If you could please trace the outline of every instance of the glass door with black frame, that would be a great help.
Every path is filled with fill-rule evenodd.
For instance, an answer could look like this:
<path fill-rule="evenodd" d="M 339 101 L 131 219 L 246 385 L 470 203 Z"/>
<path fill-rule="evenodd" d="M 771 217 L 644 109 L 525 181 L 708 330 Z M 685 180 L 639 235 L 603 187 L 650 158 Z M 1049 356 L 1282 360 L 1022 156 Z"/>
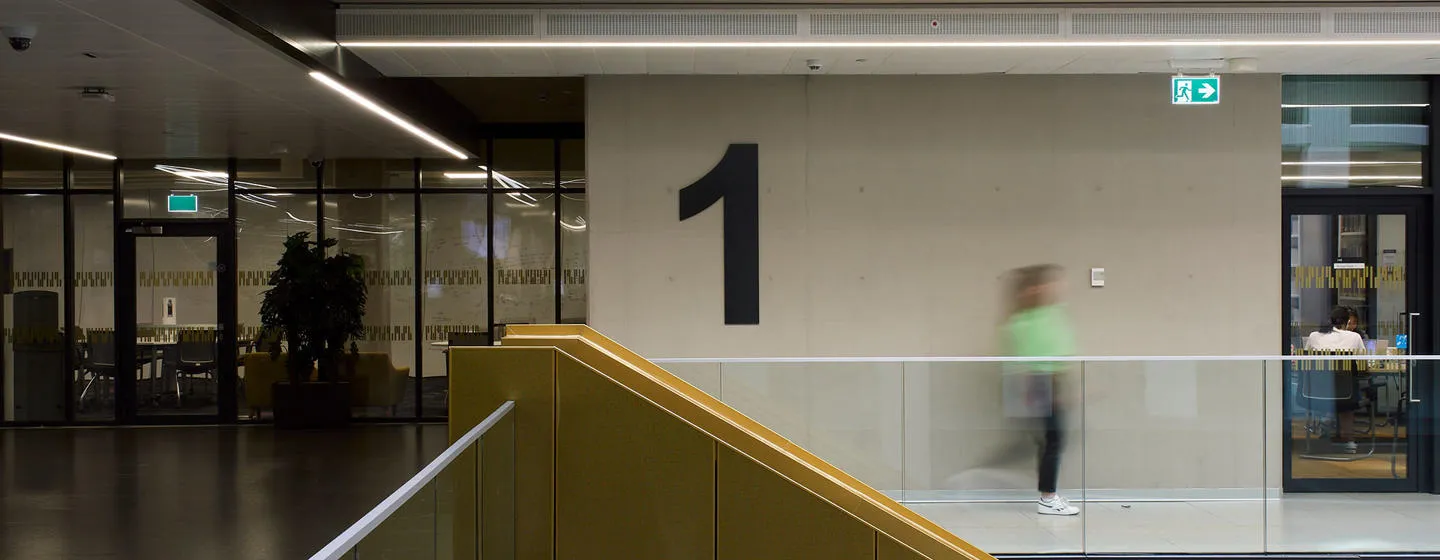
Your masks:
<path fill-rule="evenodd" d="M 152 225 L 125 227 L 122 241 L 133 259 L 133 270 L 126 271 L 125 299 L 119 312 L 133 311 L 133 316 L 123 318 L 132 328 L 121 352 L 127 353 L 125 382 L 129 384 L 133 417 L 141 422 L 158 418 L 233 419 L 235 407 L 235 360 L 236 348 L 226 335 L 228 315 L 223 312 L 226 293 L 224 287 L 225 255 L 230 245 L 225 240 L 222 229 Z"/>
<path fill-rule="evenodd" d="M 1285 345 L 1290 354 L 1312 357 L 1287 363 L 1285 383 L 1285 488 L 1289 491 L 1415 491 L 1416 454 L 1410 453 L 1411 396 L 1408 390 L 1420 368 L 1397 358 L 1414 352 L 1421 343 L 1415 335 L 1418 321 L 1429 320 L 1419 312 L 1418 290 L 1417 215 L 1413 207 L 1364 208 L 1288 204 L 1285 227 L 1288 244 L 1287 321 Z"/>

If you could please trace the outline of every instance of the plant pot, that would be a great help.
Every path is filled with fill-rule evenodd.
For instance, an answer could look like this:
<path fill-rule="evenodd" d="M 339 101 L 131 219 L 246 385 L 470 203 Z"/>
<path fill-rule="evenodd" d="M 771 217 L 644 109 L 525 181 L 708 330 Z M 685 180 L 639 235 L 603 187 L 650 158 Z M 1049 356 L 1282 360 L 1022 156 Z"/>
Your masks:
<path fill-rule="evenodd" d="M 350 397 L 351 393 L 350 384 L 345 382 L 305 382 L 300 384 L 298 388 L 288 381 L 274 383 L 272 390 L 275 423 L 278 428 L 288 429 L 339 428 L 349 425 L 351 416 Z"/>

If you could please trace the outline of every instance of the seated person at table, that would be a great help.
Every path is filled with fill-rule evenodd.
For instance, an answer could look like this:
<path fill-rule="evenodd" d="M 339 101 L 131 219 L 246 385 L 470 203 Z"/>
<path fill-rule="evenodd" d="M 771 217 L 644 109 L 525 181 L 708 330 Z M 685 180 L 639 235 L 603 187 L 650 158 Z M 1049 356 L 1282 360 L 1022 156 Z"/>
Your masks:
<path fill-rule="evenodd" d="M 1346 307 L 1335 307 L 1329 315 L 1330 324 L 1310 334 L 1305 341 L 1305 350 L 1318 353 L 1325 352 L 1363 354 L 1366 348 L 1363 338 L 1356 331 L 1359 316 L 1353 309 Z M 1332 441 L 1341 445 L 1345 453 L 1356 453 L 1359 448 L 1351 436 L 1354 432 L 1355 412 L 1359 405 L 1359 398 L 1355 373 L 1346 374 L 1337 369 L 1334 376 L 1334 397 L 1349 396 L 1341 400 L 1334 401 L 1337 420 L 1337 431 L 1332 437 Z"/>

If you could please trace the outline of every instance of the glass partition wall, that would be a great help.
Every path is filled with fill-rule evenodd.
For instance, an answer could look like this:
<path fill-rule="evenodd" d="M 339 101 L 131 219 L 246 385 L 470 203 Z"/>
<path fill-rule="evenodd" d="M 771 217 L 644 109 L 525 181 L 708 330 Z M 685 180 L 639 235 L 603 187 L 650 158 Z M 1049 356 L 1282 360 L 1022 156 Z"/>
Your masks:
<path fill-rule="evenodd" d="M 263 378 L 245 379 L 244 354 L 260 351 L 260 305 L 285 237 L 302 231 L 338 241 L 335 249 L 363 256 L 368 296 L 364 335 L 355 344 L 361 355 L 353 414 L 360 419 L 443 418 L 447 409 L 447 346 L 486 344 L 502 335 L 505 324 L 585 322 L 588 254 L 583 139 L 542 138 L 489 140 L 471 160 L 389 159 L 122 160 L 113 162 L 68 156 L 19 144 L 0 143 L 0 314 L 6 323 L 0 374 L 0 425 L 125 422 L 158 414 L 170 421 L 265 421 L 272 417 Z M 148 335 L 192 327 L 219 333 L 233 320 L 237 370 L 227 375 L 180 360 L 178 343 L 138 345 L 134 376 L 117 371 L 116 335 L 117 304 L 133 299 L 138 307 L 133 315 Z M 234 228 L 231 242 L 166 234 L 164 227 L 204 221 Z M 135 278 L 136 298 L 117 297 L 116 277 Z M 117 248 L 135 242 L 133 262 L 117 262 Z M 234 272 L 233 295 L 215 289 L 228 270 Z M 131 403 L 132 413 L 116 412 L 120 403 Z M 134 388 L 116 382 L 123 379 L 139 380 Z M 216 313 L 228 305 L 235 313 Z M 228 351 L 214 343 L 213 353 Z"/>
<path fill-rule="evenodd" d="M 1433 76 L 1287 76 L 1282 79 L 1281 126 L 1282 255 L 1283 291 L 1281 353 L 1295 355 L 1361 355 L 1382 357 L 1433 354 L 1437 343 L 1433 255 L 1436 231 L 1433 218 L 1440 209 L 1429 171 L 1435 146 L 1431 115 L 1436 92 Z M 1433 362 L 1365 360 L 1285 364 L 1280 390 L 1284 422 L 1280 430 L 1282 485 L 1286 492 L 1412 492 L 1434 487 L 1430 467 L 1440 455 L 1434 442 Z"/>
<path fill-rule="evenodd" d="M 1015 364 L 1024 358 L 883 358 L 695 359 L 656 360 L 662 367 L 843 471 L 895 499 L 986 552 L 998 555 L 1198 555 L 1384 553 L 1431 555 L 1440 550 L 1440 496 L 1401 491 L 1321 493 L 1293 490 L 1282 476 L 1282 432 L 1293 431 L 1287 415 L 1296 401 L 1280 398 L 1281 379 L 1295 371 L 1317 372 L 1335 362 L 1330 357 L 1300 356 L 1284 359 L 1216 357 L 1056 358 L 1057 399 L 1035 398 L 1033 379 Z M 1045 443 L 1054 441 L 1053 489 L 1079 507 L 1074 516 L 1036 514 Z M 1429 371 L 1436 357 L 1387 354 L 1366 359 L 1373 372 Z M 1406 447 L 1392 447 L 1393 427 L 1384 427 L 1374 456 L 1374 477 L 1392 479 L 1390 459 Z M 1348 469 L 1335 462 L 1315 461 L 1299 470 Z M 1313 454 L 1334 454 L 1317 444 Z"/>

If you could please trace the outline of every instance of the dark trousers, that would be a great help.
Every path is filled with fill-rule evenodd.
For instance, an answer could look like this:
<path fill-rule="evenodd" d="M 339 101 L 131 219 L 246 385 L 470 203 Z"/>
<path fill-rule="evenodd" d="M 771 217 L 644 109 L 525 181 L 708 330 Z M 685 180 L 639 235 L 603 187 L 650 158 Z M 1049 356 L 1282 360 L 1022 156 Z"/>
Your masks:
<path fill-rule="evenodd" d="M 1053 402 L 1048 416 L 1042 417 L 1043 434 L 1038 465 L 1038 490 L 1042 493 L 1053 493 L 1057 491 L 1061 451 L 1064 445 L 1063 436 L 1064 427 L 1061 418 L 1062 411 L 1058 402 Z"/>

